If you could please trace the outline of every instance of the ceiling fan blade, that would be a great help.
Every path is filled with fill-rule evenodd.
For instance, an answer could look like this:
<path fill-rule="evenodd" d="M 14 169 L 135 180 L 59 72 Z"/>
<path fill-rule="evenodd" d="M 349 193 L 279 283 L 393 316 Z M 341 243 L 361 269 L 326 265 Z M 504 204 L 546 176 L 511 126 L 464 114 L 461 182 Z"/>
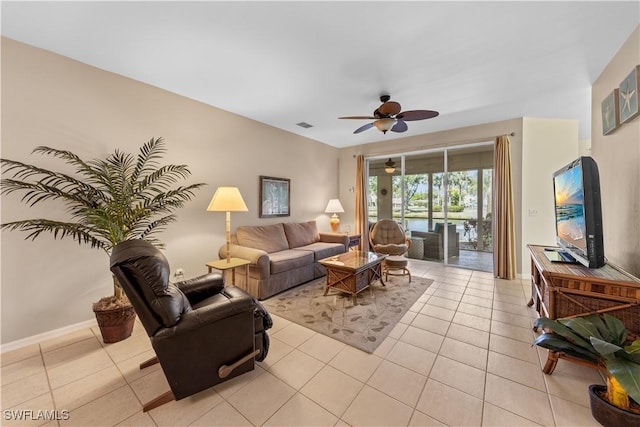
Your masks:
<path fill-rule="evenodd" d="M 408 127 L 404 120 L 397 120 L 396 124 L 390 129 L 391 131 L 399 133 L 404 132 L 408 130 Z"/>
<path fill-rule="evenodd" d="M 410 110 L 399 113 L 396 118 L 401 119 L 405 121 L 412 121 L 428 119 L 433 118 L 439 115 L 439 112 L 430 110 Z"/>
<path fill-rule="evenodd" d="M 345 117 L 339 117 L 339 119 L 363 119 L 374 120 L 377 118 L 370 116 L 347 116 Z"/>
<path fill-rule="evenodd" d="M 392 101 L 387 101 L 382 104 L 378 109 L 379 112 L 384 115 L 388 115 L 390 116 L 398 114 L 401 110 L 401 107 L 399 103 Z"/>
<path fill-rule="evenodd" d="M 356 134 L 362 132 L 369 129 L 374 126 L 373 123 L 369 123 L 357 129 L 352 133 Z"/>

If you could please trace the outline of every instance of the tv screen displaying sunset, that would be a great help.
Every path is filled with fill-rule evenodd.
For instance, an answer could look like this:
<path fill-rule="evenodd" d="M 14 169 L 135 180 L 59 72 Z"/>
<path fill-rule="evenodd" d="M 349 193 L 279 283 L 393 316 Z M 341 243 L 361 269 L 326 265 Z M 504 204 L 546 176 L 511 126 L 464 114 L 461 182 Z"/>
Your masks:
<path fill-rule="evenodd" d="M 582 172 L 580 167 L 574 167 L 555 177 L 554 181 L 555 193 L 555 205 L 557 236 L 568 243 L 579 248 L 586 249 L 584 205 L 582 182 Z"/>

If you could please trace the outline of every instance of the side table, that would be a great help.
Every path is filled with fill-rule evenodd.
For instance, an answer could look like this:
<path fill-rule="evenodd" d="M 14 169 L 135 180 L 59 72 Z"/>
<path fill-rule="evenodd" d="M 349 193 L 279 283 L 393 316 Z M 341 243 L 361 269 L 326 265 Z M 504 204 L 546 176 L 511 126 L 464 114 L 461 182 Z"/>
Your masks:
<path fill-rule="evenodd" d="M 249 267 L 250 261 L 244 259 L 238 258 L 230 258 L 228 263 L 226 258 L 223 259 L 206 263 L 206 265 L 208 268 L 208 272 L 211 273 L 215 269 L 219 270 L 223 272 L 230 269 L 232 273 L 232 282 L 231 284 L 235 286 L 235 269 L 244 266 L 246 269 L 246 276 L 248 280 L 249 274 Z"/>
<path fill-rule="evenodd" d="M 348 235 L 349 239 L 349 244 L 348 248 L 351 250 L 358 250 L 359 244 L 360 246 L 361 235 L 359 234 L 350 234 Z"/>

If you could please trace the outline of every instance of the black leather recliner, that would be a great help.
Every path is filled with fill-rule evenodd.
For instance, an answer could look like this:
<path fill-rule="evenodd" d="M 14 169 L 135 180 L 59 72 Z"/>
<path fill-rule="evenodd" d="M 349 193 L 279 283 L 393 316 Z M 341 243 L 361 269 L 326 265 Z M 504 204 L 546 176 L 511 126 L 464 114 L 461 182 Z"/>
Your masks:
<path fill-rule="evenodd" d="M 169 263 L 160 250 L 144 240 L 127 240 L 115 246 L 110 259 L 110 267 L 134 308 L 151 341 L 156 357 L 140 365 L 141 369 L 159 362 L 172 390 L 144 405 L 144 412 L 175 399 L 180 400 L 217 384 L 254 369 L 254 361 L 263 361 L 268 352 L 269 340 L 266 330 L 272 326 L 272 320 L 265 308 L 254 297 L 234 286 L 225 286 L 223 276 L 219 273 L 212 273 L 174 284 L 169 281 L 170 275 Z"/>

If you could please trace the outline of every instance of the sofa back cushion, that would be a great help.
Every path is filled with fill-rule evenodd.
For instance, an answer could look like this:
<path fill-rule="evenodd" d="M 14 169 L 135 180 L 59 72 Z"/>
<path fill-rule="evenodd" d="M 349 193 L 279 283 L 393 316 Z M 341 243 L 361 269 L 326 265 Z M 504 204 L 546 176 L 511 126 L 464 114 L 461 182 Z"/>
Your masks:
<path fill-rule="evenodd" d="M 309 222 L 295 223 L 284 223 L 284 229 L 289 246 L 289 248 L 295 248 L 311 244 L 320 241 L 319 233 L 317 227 L 316 221 L 307 221 Z"/>
<path fill-rule="evenodd" d="M 262 250 L 268 253 L 271 253 L 289 249 L 289 244 L 286 237 L 283 225 L 283 223 L 265 226 L 239 226 L 236 230 L 236 236 L 239 245 Z"/>

